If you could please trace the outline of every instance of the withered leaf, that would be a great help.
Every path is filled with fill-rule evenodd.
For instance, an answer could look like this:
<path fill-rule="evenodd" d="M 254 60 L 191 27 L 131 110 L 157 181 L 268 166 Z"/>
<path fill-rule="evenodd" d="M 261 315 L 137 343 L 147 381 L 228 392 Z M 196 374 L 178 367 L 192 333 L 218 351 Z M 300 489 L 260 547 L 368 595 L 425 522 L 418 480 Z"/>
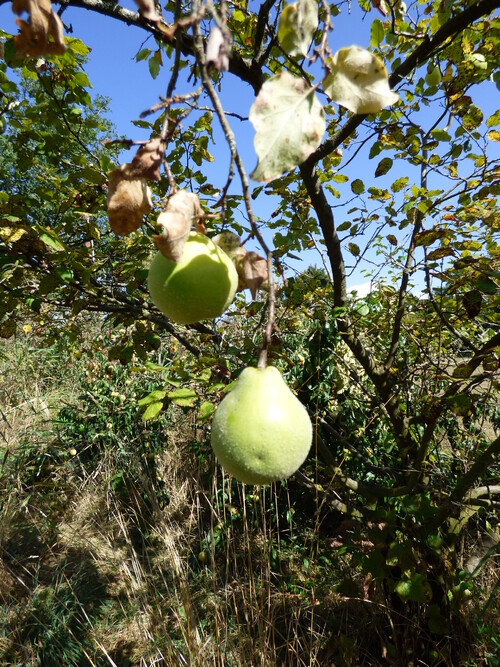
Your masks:
<path fill-rule="evenodd" d="M 64 53 L 66 49 L 63 37 L 63 25 L 61 19 L 53 10 L 50 0 L 12 0 L 12 11 L 18 15 L 24 12 L 29 14 L 28 22 L 17 18 L 16 22 L 20 29 L 19 34 L 14 37 L 14 43 L 17 55 L 21 57 L 32 57 L 48 55 L 58 55 Z"/>
<path fill-rule="evenodd" d="M 234 261 L 236 257 L 246 255 L 247 251 L 242 244 L 240 237 L 231 231 L 223 231 L 212 239 L 214 243 L 218 246 Z"/>
<path fill-rule="evenodd" d="M 167 258 L 175 262 L 179 262 L 182 256 L 185 243 L 193 225 L 202 214 L 202 210 L 197 195 L 183 190 L 179 190 L 170 197 L 166 208 L 158 217 L 157 224 L 161 229 L 159 234 L 154 237 L 155 244 L 159 251 Z"/>
<path fill-rule="evenodd" d="M 267 267 L 267 260 L 253 251 L 248 251 L 242 256 L 238 256 L 234 259 L 239 278 L 239 290 L 248 288 L 252 294 L 252 298 L 255 298 L 259 289 L 264 289 L 268 280 Z"/>
<path fill-rule="evenodd" d="M 126 163 L 112 171 L 109 175 L 108 186 L 107 210 L 111 228 L 117 235 L 126 236 L 139 228 L 142 223 L 143 216 L 152 209 L 151 193 L 144 179 L 130 176 L 130 164 Z"/>
<path fill-rule="evenodd" d="M 158 14 L 156 8 L 154 0 L 136 0 L 136 5 L 137 3 L 139 9 L 139 13 L 146 19 L 155 22 L 160 21 L 162 17 Z"/>
<path fill-rule="evenodd" d="M 241 291 L 248 288 L 252 294 L 252 298 L 255 298 L 259 289 L 265 289 L 268 278 L 267 271 L 267 260 L 253 251 L 249 251 L 242 245 L 240 237 L 229 231 L 225 231 L 213 238 L 214 243 L 220 247 L 234 262 L 239 278 L 238 290 Z"/>
<path fill-rule="evenodd" d="M 216 25 L 211 31 L 208 39 L 206 51 L 206 62 L 207 66 L 212 65 L 217 71 L 227 71 L 229 68 L 229 56 L 230 46 L 227 42 L 222 31 Z"/>
<path fill-rule="evenodd" d="M 164 154 L 165 146 L 164 142 L 159 138 L 154 138 L 149 141 L 140 147 L 134 157 L 130 165 L 130 175 L 136 178 L 141 178 L 158 181 L 160 178 L 160 168 Z"/>

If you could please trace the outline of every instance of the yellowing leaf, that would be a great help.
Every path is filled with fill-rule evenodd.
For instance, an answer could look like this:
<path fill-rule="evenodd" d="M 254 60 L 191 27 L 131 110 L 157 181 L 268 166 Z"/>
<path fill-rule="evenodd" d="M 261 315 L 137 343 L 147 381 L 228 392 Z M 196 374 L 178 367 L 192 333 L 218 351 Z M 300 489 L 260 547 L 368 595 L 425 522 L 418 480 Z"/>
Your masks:
<path fill-rule="evenodd" d="M 315 0 L 299 0 L 289 5 L 285 5 L 280 17 L 278 29 L 278 39 L 282 47 L 290 56 L 301 55 L 306 55 L 311 42 L 318 25 L 318 8 Z"/>
<path fill-rule="evenodd" d="M 170 401 L 177 405 L 187 407 L 193 407 L 197 399 L 197 394 L 193 390 L 186 388 L 180 388 L 168 393 L 168 397 Z"/>
<path fill-rule="evenodd" d="M 338 50 L 329 62 L 331 70 L 323 82 L 324 89 L 329 98 L 353 112 L 359 114 L 377 113 L 385 107 L 396 103 L 399 99 L 398 94 L 392 91 L 389 86 L 387 70 L 379 57 L 365 49 L 357 46 L 352 46 Z"/>
<path fill-rule="evenodd" d="M 145 411 L 142 416 L 142 420 L 143 422 L 154 419 L 159 415 L 163 407 L 163 402 L 153 402 L 148 405 Z"/>
<path fill-rule="evenodd" d="M 0 237 L 4 243 L 14 243 L 21 239 L 27 232 L 25 229 L 18 227 L 0 227 Z"/>
<path fill-rule="evenodd" d="M 250 110 L 249 117 L 256 131 L 254 143 L 258 158 L 258 165 L 250 176 L 257 181 L 269 182 L 300 164 L 318 147 L 325 130 L 325 122 L 323 109 L 313 90 L 304 79 L 296 78 L 287 72 L 283 72 L 264 83 Z"/>

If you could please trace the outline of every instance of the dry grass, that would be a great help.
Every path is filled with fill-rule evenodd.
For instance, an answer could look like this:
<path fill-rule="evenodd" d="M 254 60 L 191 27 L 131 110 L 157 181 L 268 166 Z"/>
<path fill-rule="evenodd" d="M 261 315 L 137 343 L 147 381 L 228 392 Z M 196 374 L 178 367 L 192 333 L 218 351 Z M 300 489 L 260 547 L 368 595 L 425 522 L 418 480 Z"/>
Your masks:
<path fill-rule="evenodd" d="M 0 663 L 18 667 L 53 666 L 182 667 L 316 667 L 401 665 L 401 655 L 409 655 L 404 667 L 415 664 L 427 632 L 426 618 L 406 605 L 396 605 L 387 588 L 362 574 L 352 551 L 345 550 L 352 527 L 330 509 L 324 495 L 294 483 L 254 489 L 234 483 L 215 466 L 208 447 L 206 428 L 197 424 L 194 412 L 173 407 L 159 424 L 143 428 L 133 401 L 107 405 L 104 387 L 101 404 L 86 412 L 81 389 L 101 380 L 100 370 L 89 380 L 84 378 L 85 367 L 70 361 L 62 374 L 59 360 L 34 349 L 27 353 L 15 347 L 3 351 L 1 407 L 5 417 L 2 428 L 3 467 L 0 482 L 3 499 L 0 514 Z M 461 666 L 451 658 L 450 644 L 470 642 L 466 624 L 453 623 L 457 637 L 435 637 L 428 640 L 436 649 L 435 665 Z M 484 589 L 491 589 L 499 570 L 491 560 L 482 573 Z M 110 379 L 125 392 L 141 391 L 133 384 L 124 389 L 123 372 L 116 366 Z M 75 408 L 69 423 L 58 423 L 60 405 Z M 349 581 L 352 588 L 335 591 L 337 583 Z M 10 375 L 16 366 L 20 377 Z"/>

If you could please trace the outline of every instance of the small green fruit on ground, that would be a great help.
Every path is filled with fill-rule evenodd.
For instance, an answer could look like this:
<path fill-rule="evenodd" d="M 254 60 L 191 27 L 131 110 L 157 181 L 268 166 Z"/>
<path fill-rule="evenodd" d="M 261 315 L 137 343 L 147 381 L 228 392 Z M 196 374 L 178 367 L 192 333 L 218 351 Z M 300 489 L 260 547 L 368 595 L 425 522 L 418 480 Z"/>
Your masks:
<path fill-rule="evenodd" d="M 168 259 L 158 252 L 153 259 L 148 273 L 148 286 L 151 298 L 160 311 L 173 321 L 180 324 L 189 324 L 219 316 L 224 312 L 233 300 L 238 284 L 238 277 L 234 264 L 222 249 L 218 248 L 206 235 L 195 232 L 191 232 L 185 244 L 181 260 L 177 263 Z"/>
<path fill-rule="evenodd" d="M 233 389 L 224 399 L 215 412 L 212 423 L 211 442 L 213 450 L 223 468 L 240 481 L 249 484 L 266 484 L 289 477 L 302 465 L 311 447 L 313 431 L 311 421 L 305 408 L 289 389 L 279 371 L 274 366 L 263 369 L 247 368 L 240 375 Z"/>

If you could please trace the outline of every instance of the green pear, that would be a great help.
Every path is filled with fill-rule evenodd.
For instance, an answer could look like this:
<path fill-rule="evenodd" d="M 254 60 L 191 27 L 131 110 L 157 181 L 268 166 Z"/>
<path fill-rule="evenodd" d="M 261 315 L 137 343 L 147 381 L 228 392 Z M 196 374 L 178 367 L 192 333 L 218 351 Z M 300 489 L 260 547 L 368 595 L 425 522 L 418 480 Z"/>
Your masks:
<path fill-rule="evenodd" d="M 219 248 L 206 236 L 197 232 L 191 232 L 184 246 L 181 259 L 178 263 L 168 259 L 158 252 L 153 259 L 148 273 L 148 286 L 151 299 L 161 312 L 174 322 L 181 324 L 189 324 L 219 316 L 226 310 L 234 298 L 238 283 L 238 276 L 233 262 L 224 251 Z"/>
<path fill-rule="evenodd" d="M 305 408 L 288 387 L 278 369 L 270 366 L 263 369 L 248 367 L 241 373 L 232 390 L 223 400 L 214 414 L 211 431 L 211 442 L 213 450 L 223 468 L 239 480 L 247 484 L 266 484 L 289 477 L 302 465 L 311 447 L 313 431 L 311 421 Z"/>

